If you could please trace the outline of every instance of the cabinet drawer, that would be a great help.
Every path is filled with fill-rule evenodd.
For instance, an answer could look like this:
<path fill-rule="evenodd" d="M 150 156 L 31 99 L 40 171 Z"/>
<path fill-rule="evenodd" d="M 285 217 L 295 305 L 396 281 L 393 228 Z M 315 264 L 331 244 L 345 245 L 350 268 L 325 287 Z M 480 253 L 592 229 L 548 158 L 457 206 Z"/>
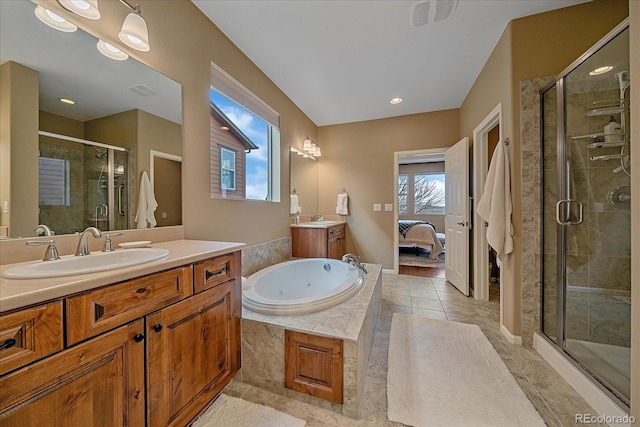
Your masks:
<path fill-rule="evenodd" d="M 226 255 L 203 261 L 194 265 L 194 293 L 198 293 L 216 286 L 232 279 L 236 276 L 237 257 L 239 257 L 239 252 Z"/>
<path fill-rule="evenodd" d="M 67 343 L 70 345 L 111 329 L 180 300 L 192 294 L 192 270 L 191 265 L 145 276 L 114 285 L 109 286 L 66 299 Z"/>
<path fill-rule="evenodd" d="M 0 351 L 0 375 L 63 349 L 62 310 L 62 301 L 52 303 L 0 316 L 0 346 L 4 347 Z"/>
<path fill-rule="evenodd" d="M 328 237 L 330 238 L 334 237 L 338 237 L 345 234 L 345 224 L 333 227 L 332 227 L 328 229 Z"/>

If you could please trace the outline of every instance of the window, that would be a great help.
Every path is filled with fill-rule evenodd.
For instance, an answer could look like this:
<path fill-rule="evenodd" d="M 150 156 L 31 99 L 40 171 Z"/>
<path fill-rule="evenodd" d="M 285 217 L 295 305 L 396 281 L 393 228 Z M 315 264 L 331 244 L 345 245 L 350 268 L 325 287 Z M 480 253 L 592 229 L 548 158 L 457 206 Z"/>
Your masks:
<path fill-rule="evenodd" d="M 221 190 L 235 190 L 236 188 L 235 166 L 236 160 L 236 153 L 233 151 L 222 147 L 220 155 L 221 159 L 221 164 L 220 168 L 221 172 Z"/>
<path fill-rule="evenodd" d="M 419 173 L 414 175 L 414 186 L 413 190 L 414 210 L 414 215 L 422 215 L 445 214 L 445 177 L 444 173 L 433 173 L 429 174 Z"/>
<path fill-rule="evenodd" d="M 280 115 L 213 63 L 211 69 L 210 108 L 210 187 L 211 197 L 218 198 L 244 199 L 280 201 L 280 155 L 279 116 Z"/>
<path fill-rule="evenodd" d="M 404 174 L 400 174 L 402 175 L 398 175 L 398 214 L 402 215 L 406 215 L 408 212 L 408 175 Z"/>
<path fill-rule="evenodd" d="M 69 206 L 70 202 L 70 167 L 69 160 L 39 157 L 39 205 L 62 206 Z"/>

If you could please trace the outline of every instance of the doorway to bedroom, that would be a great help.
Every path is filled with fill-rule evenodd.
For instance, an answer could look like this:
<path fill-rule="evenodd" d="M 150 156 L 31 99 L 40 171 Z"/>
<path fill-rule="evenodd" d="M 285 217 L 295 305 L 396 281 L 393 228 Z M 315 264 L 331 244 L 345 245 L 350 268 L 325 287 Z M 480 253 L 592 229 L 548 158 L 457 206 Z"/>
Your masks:
<path fill-rule="evenodd" d="M 445 228 L 445 184 L 444 149 L 429 149 L 408 152 L 396 153 L 397 200 L 396 211 L 398 227 L 396 249 L 397 264 L 399 274 L 427 277 L 445 278 L 445 259 L 446 255 Z"/>

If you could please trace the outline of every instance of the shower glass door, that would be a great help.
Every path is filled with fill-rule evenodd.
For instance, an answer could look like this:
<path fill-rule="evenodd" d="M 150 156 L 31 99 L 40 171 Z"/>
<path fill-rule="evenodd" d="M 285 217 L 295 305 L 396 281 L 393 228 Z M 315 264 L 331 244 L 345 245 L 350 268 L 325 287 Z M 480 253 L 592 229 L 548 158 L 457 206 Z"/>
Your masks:
<path fill-rule="evenodd" d="M 629 119 L 629 48 L 628 29 L 624 29 L 542 93 L 543 141 L 543 266 L 542 331 L 571 358 L 621 401 L 628 404 L 630 392 L 630 327 L 631 323 L 630 286 L 630 220 Z"/>

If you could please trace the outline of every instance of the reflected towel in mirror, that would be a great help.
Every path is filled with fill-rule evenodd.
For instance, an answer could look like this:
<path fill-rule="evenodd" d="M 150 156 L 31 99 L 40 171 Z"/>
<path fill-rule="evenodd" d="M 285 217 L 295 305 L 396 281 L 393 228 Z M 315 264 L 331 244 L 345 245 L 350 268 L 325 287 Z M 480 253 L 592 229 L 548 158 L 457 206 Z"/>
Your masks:
<path fill-rule="evenodd" d="M 139 193 L 139 200 L 135 220 L 138 229 L 151 228 L 155 227 L 157 223 L 154 216 L 154 212 L 158 206 L 147 172 L 143 170 L 140 182 Z"/>

